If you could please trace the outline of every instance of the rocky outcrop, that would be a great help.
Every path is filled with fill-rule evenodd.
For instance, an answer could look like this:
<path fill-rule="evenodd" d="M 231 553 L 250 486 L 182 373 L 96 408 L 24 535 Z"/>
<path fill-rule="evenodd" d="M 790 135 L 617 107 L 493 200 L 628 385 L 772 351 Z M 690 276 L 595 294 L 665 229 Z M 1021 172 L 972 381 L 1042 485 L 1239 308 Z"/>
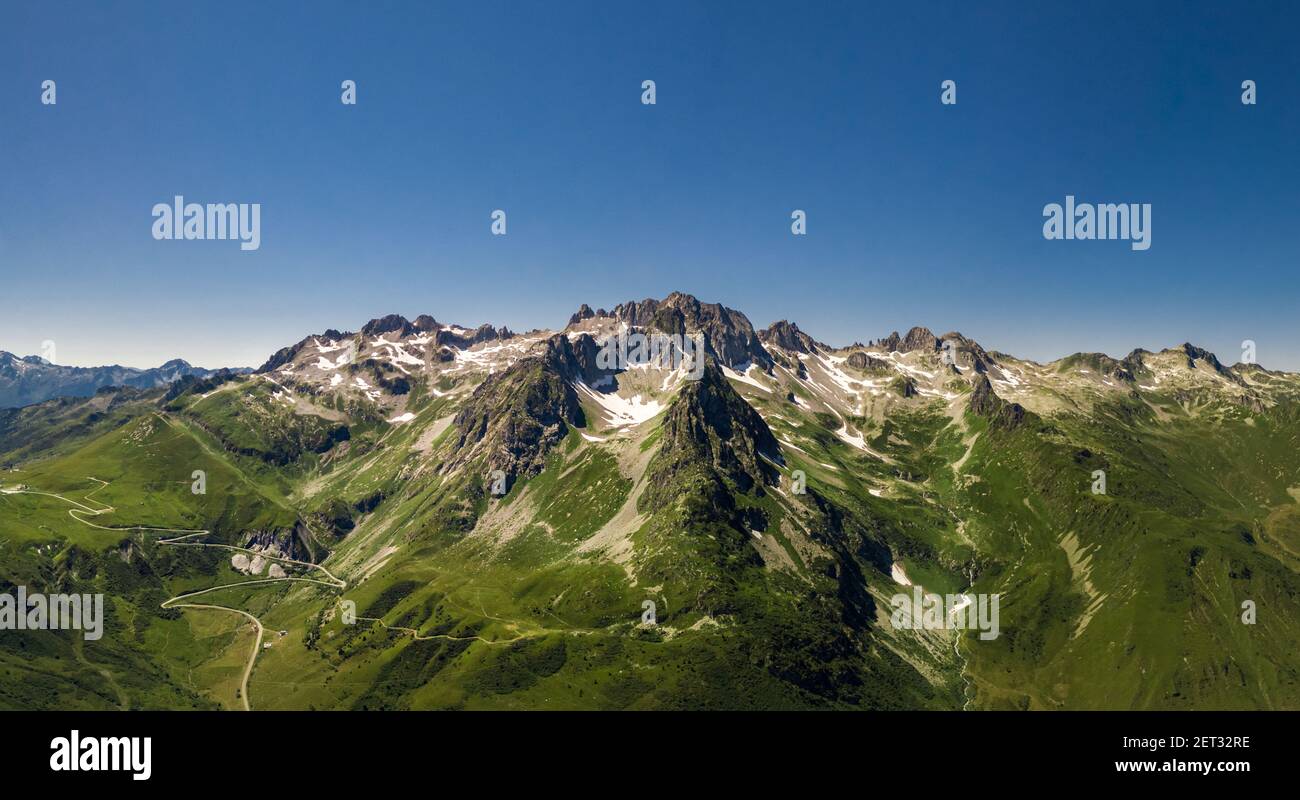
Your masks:
<path fill-rule="evenodd" d="M 865 352 L 857 351 L 850 354 L 846 359 L 845 363 L 849 366 L 859 370 L 878 373 L 888 373 L 892 371 L 891 365 L 886 361 L 872 356 Z"/>
<path fill-rule="evenodd" d="M 595 385 L 614 373 L 612 369 L 601 368 L 599 356 L 601 347 L 591 335 L 583 333 L 571 339 L 561 335 L 551 337 L 545 344 L 546 358 L 551 362 L 570 380 L 579 380 L 589 385 Z"/>
<path fill-rule="evenodd" d="M 550 338 L 541 352 L 524 357 L 504 371 L 490 376 L 478 387 L 453 420 L 456 433 L 452 454 L 443 467 L 444 472 L 456 469 L 474 460 L 482 459 L 485 472 L 500 470 L 506 475 L 508 489 L 517 478 L 535 475 L 543 468 L 547 453 L 567 435 L 571 427 L 585 427 L 586 419 L 571 381 L 583 369 L 589 354 L 584 346 L 577 353 L 564 335 L 557 335 Z"/>
<path fill-rule="evenodd" d="M 586 320 L 596 317 L 606 317 L 610 315 L 603 309 L 594 312 L 588 304 L 583 303 L 578 310 L 570 318 L 568 324 L 570 326 L 577 325 Z"/>
<path fill-rule="evenodd" d="M 755 362 L 767 369 L 773 361 L 744 313 L 713 303 L 702 303 L 693 296 L 675 291 L 661 301 L 652 299 L 620 304 L 607 314 L 592 312 L 591 316 L 608 316 L 629 326 L 671 334 L 703 334 L 706 353 L 722 364 L 735 369 Z M 584 306 L 571 320 L 584 316 L 590 309 Z"/>
<path fill-rule="evenodd" d="M 1007 402 L 996 395 L 987 376 L 981 375 L 975 380 L 968 406 L 969 413 L 988 419 L 992 426 L 1008 430 L 1016 428 L 1023 424 L 1026 418 L 1026 411 L 1020 404 Z"/>
<path fill-rule="evenodd" d="M 709 361 L 700 380 L 687 383 L 662 419 L 662 445 L 651 463 L 648 487 L 641 501 L 642 508 L 652 508 L 661 503 L 670 503 L 691 481 L 703 479 L 713 484 L 715 496 L 724 491 L 723 479 L 742 493 L 776 483 L 778 473 L 768 460 L 780 462 L 780 447 L 765 421 L 735 390 L 715 363 Z"/>
<path fill-rule="evenodd" d="M 422 334 L 434 333 L 434 345 L 465 349 L 482 342 L 511 339 L 515 335 L 506 327 L 496 328 L 489 324 L 484 324 L 475 329 L 470 330 L 456 326 L 444 326 L 433 317 L 426 314 L 419 315 L 413 323 L 400 315 L 392 314 L 368 322 L 360 331 L 364 336 L 375 337 L 396 333 L 401 338 Z"/>
<path fill-rule="evenodd" d="M 310 534 L 301 522 L 290 529 L 260 530 L 244 532 L 236 542 L 237 546 L 271 555 L 300 561 L 315 562 L 314 551 L 319 551 L 310 540 Z"/>
<path fill-rule="evenodd" d="M 254 371 L 258 374 L 269 373 L 284 365 L 292 362 L 303 348 L 317 340 L 322 339 L 330 341 L 336 341 L 355 336 L 352 332 L 343 332 L 333 329 L 328 329 L 321 334 L 309 336 L 293 345 L 278 350 L 265 362 Z"/>
<path fill-rule="evenodd" d="M 920 326 L 911 328 L 904 337 L 900 337 L 896 330 L 876 344 L 884 352 L 898 352 L 905 353 L 918 350 L 927 351 L 937 350 L 939 346 L 939 339 L 928 329 Z"/>
<path fill-rule="evenodd" d="M 1198 361 L 1207 364 L 1218 374 L 1231 382 L 1241 386 L 1247 385 L 1244 379 L 1222 364 L 1214 354 L 1204 349 L 1185 342 L 1179 349 L 1185 355 L 1188 369 L 1195 369 Z"/>
<path fill-rule="evenodd" d="M 465 334 L 461 334 L 447 328 L 438 330 L 435 334 L 434 342 L 435 346 L 448 347 L 459 349 L 466 349 L 476 344 L 489 341 L 501 341 L 513 338 L 514 334 L 507 327 L 495 328 L 487 323 Z"/>

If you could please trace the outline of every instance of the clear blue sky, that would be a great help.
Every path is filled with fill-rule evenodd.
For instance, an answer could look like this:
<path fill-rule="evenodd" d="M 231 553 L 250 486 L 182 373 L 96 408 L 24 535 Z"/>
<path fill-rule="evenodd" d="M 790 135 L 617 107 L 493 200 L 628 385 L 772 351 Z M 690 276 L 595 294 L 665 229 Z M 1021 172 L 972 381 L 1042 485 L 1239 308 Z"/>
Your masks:
<path fill-rule="evenodd" d="M 6 3 L 0 21 L 0 346 L 23 355 L 54 339 L 61 363 L 149 366 L 177 356 L 205 366 L 258 364 L 274 350 L 324 328 L 354 329 L 385 312 L 523 329 L 561 326 L 581 301 L 599 307 L 680 290 L 743 310 L 758 327 L 785 317 L 833 345 L 865 340 L 916 324 L 962 331 L 990 348 L 1045 361 L 1079 350 L 1122 353 L 1195 341 L 1236 362 L 1242 339 L 1254 339 L 1264 365 L 1300 369 L 1298 178 L 1300 174 L 1300 15 L 1293 4 L 1092 2 L 1051 9 L 1044 4 L 483 2 L 463 3 Z M 1091 201 L 1153 203 L 1152 249 L 1134 253 L 1125 242 L 1044 241 L 1042 207 L 1069 194 Z M 261 202 L 261 250 L 243 253 L 235 242 L 155 242 L 150 210 L 178 193 L 195 202 Z M 507 210 L 509 235 L 490 236 L 490 212 Z M 790 235 L 790 211 L 808 211 L 808 236 Z M 940 81 L 958 81 L 958 105 L 940 105 Z M 358 105 L 339 103 L 341 80 L 358 81 Z M 43 79 L 57 80 L 58 106 L 39 104 Z M 1258 82 L 1258 105 L 1240 104 L 1242 80 Z M 658 104 L 640 104 L 642 80 L 657 81 Z"/>

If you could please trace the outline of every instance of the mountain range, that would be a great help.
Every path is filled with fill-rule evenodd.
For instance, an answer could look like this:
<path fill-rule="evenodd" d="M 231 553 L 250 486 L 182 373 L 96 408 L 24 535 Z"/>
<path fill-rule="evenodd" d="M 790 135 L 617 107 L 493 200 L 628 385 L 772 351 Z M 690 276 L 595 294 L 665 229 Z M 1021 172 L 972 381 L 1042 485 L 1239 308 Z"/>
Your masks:
<path fill-rule="evenodd" d="M 0 590 L 102 591 L 111 599 L 104 639 L 92 643 L 56 630 L 0 637 L 0 707 L 426 709 L 478 708 L 1175 709 L 1300 708 L 1300 375 L 1223 362 L 1192 344 L 1122 357 L 1082 352 L 1045 365 L 987 349 L 956 331 L 939 335 L 920 327 L 834 348 L 785 320 L 758 331 L 738 310 L 679 293 L 598 310 L 583 303 L 562 328 L 524 332 L 387 315 L 354 332 L 327 330 L 280 349 L 252 373 L 198 371 L 0 410 Z M 1000 597 L 998 632 L 898 624 L 897 598 L 918 586 L 927 594 Z M 637 335 L 699 342 L 699 362 L 668 357 L 610 364 L 609 343 Z"/>
<path fill-rule="evenodd" d="M 180 359 L 171 360 L 155 368 L 141 369 L 118 366 L 88 367 L 73 367 L 53 364 L 39 356 L 20 357 L 8 352 L 0 351 L 0 408 L 19 407 L 58 397 L 88 397 L 103 387 L 122 387 L 149 388 L 163 386 L 186 376 L 209 377 L 216 371 L 195 367 Z M 252 370 L 233 370 L 239 373 Z"/>

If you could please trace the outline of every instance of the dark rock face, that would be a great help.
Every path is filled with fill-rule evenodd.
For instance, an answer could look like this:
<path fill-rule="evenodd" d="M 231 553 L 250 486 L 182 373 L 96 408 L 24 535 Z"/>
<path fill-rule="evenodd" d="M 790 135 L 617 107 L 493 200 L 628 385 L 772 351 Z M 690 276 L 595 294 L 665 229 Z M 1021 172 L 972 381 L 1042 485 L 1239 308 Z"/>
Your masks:
<path fill-rule="evenodd" d="M 583 321 L 597 316 L 602 317 L 609 316 L 607 312 L 603 309 L 597 312 L 592 310 L 589 305 L 583 303 L 578 310 L 570 318 L 568 324 L 570 326 L 578 324 Z"/>
<path fill-rule="evenodd" d="M 899 333 L 895 331 L 877 343 L 884 352 L 900 352 L 905 353 L 917 350 L 932 351 L 939 349 L 939 343 L 937 337 L 926 328 L 917 326 L 909 330 L 906 336 L 900 338 Z"/>
<path fill-rule="evenodd" d="M 901 339 L 897 331 L 894 331 L 887 337 L 880 340 L 876 345 L 884 352 L 893 352 L 898 351 Z"/>
<path fill-rule="evenodd" d="M 766 368 L 772 364 L 771 355 L 766 351 L 748 319 L 742 313 L 718 304 L 702 303 L 692 296 L 675 291 L 661 301 L 651 299 L 620 304 L 607 315 L 628 325 L 673 334 L 703 334 L 706 353 L 728 367 L 737 368 L 755 362 Z"/>
<path fill-rule="evenodd" d="M 309 545 L 309 534 L 301 522 L 291 529 L 259 530 L 245 532 L 238 540 L 238 546 L 249 549 L 267 550 L 285 557 L 300 561 L 315 562 L 313 550 Z"/>
<path fill-rule="evenodd" d="M 775 485 L 779 473 L 762 456 L 775 460 L 781 459 L 779 445 L 765 421 L 732 387 L 715 363 L 709 361 L 700 380 L 688 383 L 666 413 L 662 425 L 662 443 L 659 452 L 651 463 L 648 487 L 640 502 L 646 509 L 672 501 L 692 479 L 703 479 L 713 484 L 716 493 L 723 490 L 721 479 L 725 479 L 743 492 L 765 485 Z"/>
<path fill-rule="evenodd" d="M 555 335 L 546 341 L 544 358 L 555 366 L 562 375 L 571 380 L 579 380 L 589 385 L 595 384 L 603 378 L 613 374 L 612 370 L 602 369 L 599 365 L 600 346 L 591 335 L 583 333 L 571 340 L 563 335 Z"/>
<path fill-rule="evenodd" d="M 529 477 L 541 471 L 548 452 L 568 434 L 570 427 L 585 427 L 586 420 L 577 396 L 570 382 L 573 367 L 581 367 L 582 356 L 575 354 L 564 336 L 558 335 L 549 339 L 544 352 L 521 359 L 506 370 L 490 376 L 479 386 L 454 419 L 456 434 L 453 453 L 442 469 L 447 472 L 482 456 L 486 471 L 501 470 L 507 477 L 507 489 L 519 477 Z"/>
<path fill-rule="evenodd" d="M 655 313 L 651 321 L 651 328 L 670 335 L 684 336 L 689 332 L 684 313 L 678 308 L 661 306 Z"/>
<path fill-rule="evenodd" d="M 1016 403 L 1008 403 L 996 395 L 987 376 L 982 375 L 975 381 L 968 408 L 971 413 L 989 419 L 991 425 L 1005 429 L 1012 429 L 1022 425 L 1026 418 L 1025 408 Z"/>
<path fill-rule="evenodd" d="M 846 360 L 847 365 L 860 370 L 885 373 L 891 371 L 889 363 L 881 359 L 876 358 L 862 351 L 857 351 L 849 355 Z"/>
<path fill-rule="evenodd" d="M 1144 356 L 1150 355 L 1150 352 L 1140 348 L 1138 348 L 1129 353 L 1125 358 L 1120 361 L 1121 366 L 1130 374 L 1136 376 L 1148 372 L 1148 370 L 1144 362 Z"/>
<path fill-rule="evenodd" d="M 361 333 L 368 336 L 379 336 L 387 333 L 396 332 L 403 337 L 414 334 L 418 331 L 415 326 L 403 317 L 396 314 L 392 314 L 372 320 L 362 327 Z"/>
<path fill-rule="evenodd" d="M 485 323 L 466 335 L 462 335 L 446 329 L 438 330 L 434 337 L 434 345 L 459 349 L 466 349 L 478 343 L 489 341 L 503 341 L 511 338 L 515 335 L 507 327 L 495 328 Z"/>
<path fill-rule="evenodd" d="M 1214 354 L 1202 348 L 1192 345 L 1189 343 L 1185 343 L 1180 347 L 1187 359 L 1187 365 L 1189 369 L 1195 368 L 1195 362 L 1199 360 L 1206 362 L 1217 370 L 1222 370 L 1223 366 Z"/>
<path fill-rule="evenodd" d="M 766 369 L 771 365 L 772 359 L 748 319 L 740 312 L 715 303 L 702 303 L 693 296 L 675 291 L 662 300 L 649 299 L 621 303 L 608 312 L 604 309 L 593 310 L 585 303 L 570 317 L 568 325 L 572 326 L 596 317 L 613 319 L 632 327 L 674 335 L 703 335 L 706 353 L 728 367 L 737 368 L 754 362 Z"/>
<path fill-rule="evenodd" d="M 782 320 L 772 324 L 766 329 L 759 333 L 760 340 L 766 344 L 770 344 L 789 351 L 806 353 L 810 354 L 820 349 L 819 344 L 809 336 L 798 328 L 795 323 Z"/>

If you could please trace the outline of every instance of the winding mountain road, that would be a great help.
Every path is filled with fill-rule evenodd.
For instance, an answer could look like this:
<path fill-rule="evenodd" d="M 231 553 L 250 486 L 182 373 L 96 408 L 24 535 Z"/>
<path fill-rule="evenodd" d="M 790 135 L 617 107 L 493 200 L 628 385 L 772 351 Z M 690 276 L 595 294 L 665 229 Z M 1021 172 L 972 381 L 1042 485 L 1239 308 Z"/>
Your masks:
<path fill-rule="evenodd" d="M 291 564 L 322 572 L 327 577 L 323 579 L 290 576 L 235 582 L 181 594 L 164 601 L 161 608 L 185 608 L 225 611 L 243 616 L 255 624 L 256 640 L 242 676 L 239 693 L 245 711 L 251 710 L 248 685 L 257 656 L 261 649 L 264 636 L 264 626 L 257 617 L 241 609 L 214 604 L 181 602 L 189 599 L 231 587 L 289 582 L 313 583 L 341 590 L 346 588 L 348 584 L 321 565 L 225 544 L 186 541 L 196 537 L 210 535 L 211 531 L 204 529 L 180 529 L 150 526 L 103 526 L 79 516 L 91 517 L 114 512 L 115 508 L 91 499 L 91 495 L 108 486 L 108 482 L 88 476 L 89 480 L 99 483 L 100 487 L 85 495 L 83 499 L 96 504 L 97 508 L 59 494 L 28 489 L 3 489 L 4 494 L 31 494 L 55 498 L 74 506 L 68 513 L 73 519 L 95 529 L 116 532 L 132 531 L 182 534 L 178 536 L 157 540 L 160 545 L 183 547 L 203 547 L 223 549 L 258 556 L 268 560 Z"/>

